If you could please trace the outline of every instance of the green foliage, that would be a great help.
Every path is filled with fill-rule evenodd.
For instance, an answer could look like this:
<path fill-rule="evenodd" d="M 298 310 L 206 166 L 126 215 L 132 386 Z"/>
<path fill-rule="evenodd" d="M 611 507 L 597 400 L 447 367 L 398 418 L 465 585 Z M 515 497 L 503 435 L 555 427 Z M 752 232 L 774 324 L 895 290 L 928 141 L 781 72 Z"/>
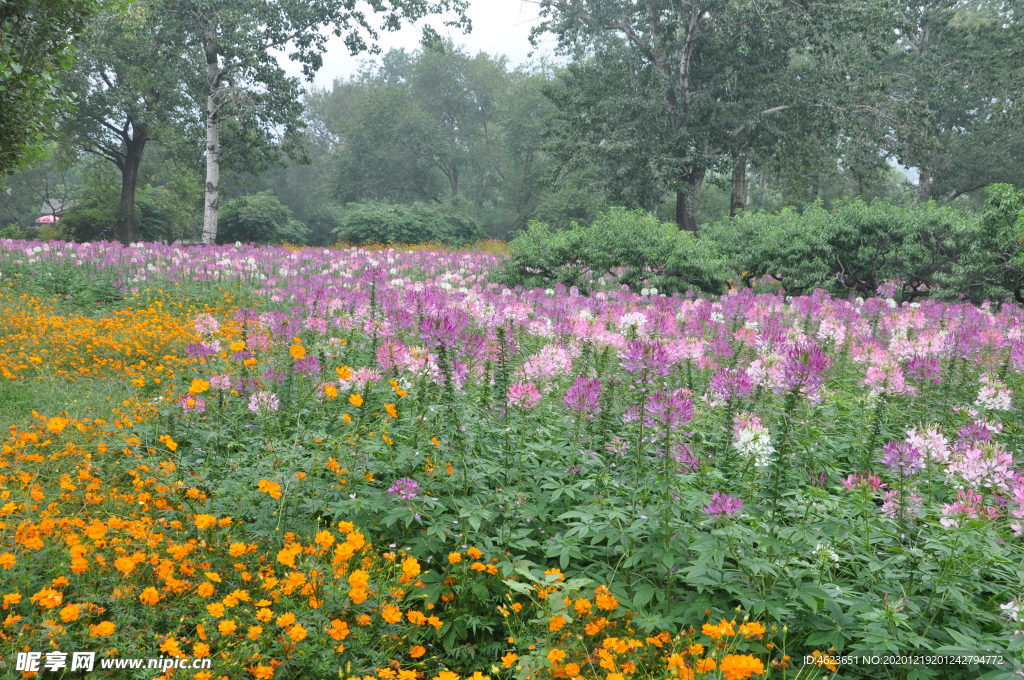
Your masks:
<path fill-rule="evenodd" d="M 102 240 L 111 240 L 115 238 L 114 223 L 117 215 L 118 189 L 113 183 L 107 182 L 97 175 L 90 175 L 80 191 L 73 206 L 63 216 L 61 225 L 70 238 L 79 242 Z"/>
<path fill-rule="evenodd" d="M 820 288 L 837 295 L 854 294 L 870 297 L 886 281 L 899 281 L 898 299 L 908 300 L 935 293 L 937 289 L 963 286 L 950 277 L 967 239 L 978 229 L 977 219 L 970 214 L 932 203 L 903 207 L 877 201 L 854 200 L 840 203 L 830 212 L 817 202 L 800 210 L 790 208 L 774 213 L 747 211 L 732 219 L 709 226 L 704 234 L 726 258 L 731 269 L 749 278 L 773 277 L 791 294 L 804 294 Z"/>
<path fill-rule="evenodd" d="M 100 5 L 99 0 L 49 0 L 43 3 L 32 0 L 4 0 L 0 5 L 0 175 L 7 172 L 32 152 L 38 152 L 44 144 L 44 135 L 52 131 L 55 114 L 69 102 L 68 93 L 59 88 L 59 76 L 71 65 L 72 55 L 71 43 L 88 18 Z"/>
<path fill-rule="evenodd" d="M 60 223 L 69 237 L 77 241 L 114 240 L 117 236 L 115 227 L 120 197 L 120 188 L 109 173 L 95 172 L 86 176 L 85 183 Z M 173 183 L 155 186 L 148 184 L 141 186 L 135 198 L 136 226 L 137 235 L 141 240 L 169 242 L 189 236 L 196 206 L 184 200 L 190 192 L 185 188 Z"/>
<path fill-rule="evenodd" d="M 260 243 L 304 243 L 309 233 L 305 225 L 293 219 L 290 210 L 269 191 L 233 199 L 225 203 L 221 215 L 218 242 L 225 243 L 238 241 Z"/>
<path fill-rule="evenodd" d="M 602 212 L 588 227 L 575 224 L 567 230 L 555 230 L 548 224 L 534 221 L 510 243 L 510 253 L 496 279 L 506 284 L 533 287 L 547 287 L 554 284 L 573 286 L 586 293 L 613 282 L 639 291 L 645 287 L 656 287 L 660 292 L 671 293 L 695 289 L 705 292 L 721 291 L 725 277 L 724 263 L 705 241 L 679 231 L 675 224 L 661 222 L 647 212 L 618 208 Z"/>
<path fill-rule="evenodd" d="M 453 207 L 420 203 L 408 205 L 380 202 L 351 203 L 340 211 L 338 225 L 334 231 L 336 238 L 349 243 L 420 243 L 434 241 L 450 245 L 464 245 L 483 238 L 483 232 L 475 222 Z"/>
<path fill-rule="evenodd" d="M 16 225 L 10 225 L 6 226 L 0 227 L 0 239 L 24 239 L 26 236 L 26 232 L 20 227 Z"/>
<path fill-rule="evenodd" d="M 332 205 L 323 205 L 308 213 L 304 221 L 309 231 L 309 235 L 307 239 L 307 244 L 313 246 L 327 246 L 337 242 L 335 231 L 341 222 L 342 209 Z"/>
<path fill-rule="evenodd" d="M 348 81 L 336 83 L 332 90 L 309 94 L 306 101 L 314 147 L 331 150 L 312 163 L 322 170 L 326 187 L 323 198 L 339 204 L 369 200 L 408 203 L 418 201 L 455 202 L 491 236 L 504 236 L 525 225 L 548 186 L 549 156 L 543 150 L 552 105 L 542 92 L 550 76 L 522 69 L 513 71 L 504 60 L 481 53 L 473 55 L 447 41 L 425 43 L 418 51 L 391 50 L 375 65 Z"/>
<path fill-rule="evenodd" d="M 1024 304 L 1024 191 L 1007 184 L 997 184 L 987 187 L 986 194 L 987 200 L 979 220 L 960 233 L 958 241 L 963 249 L 950 275 L 951 290 L 973 301 L 1011 299 Z"/>

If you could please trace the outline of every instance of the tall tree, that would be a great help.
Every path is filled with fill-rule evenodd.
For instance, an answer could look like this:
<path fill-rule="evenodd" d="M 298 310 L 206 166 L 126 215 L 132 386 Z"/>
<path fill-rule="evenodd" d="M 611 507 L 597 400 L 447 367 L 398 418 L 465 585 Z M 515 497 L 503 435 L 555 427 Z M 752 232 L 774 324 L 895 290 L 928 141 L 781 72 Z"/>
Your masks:
<path fill-rule="evenodd" d="M 607 111 L 616 105 L 608 99 L 622 99 L 620 122 L 640 133 L 635 116 L 642 107 L 644 118 L 656 123 L 644 134 L 632 135 L 638 145 L 659 147 L 658 162 L 648 171 L 660 178 L 661 187 L 676 194 L 676 220 L 682 229 L 697 230 L 696 199 L 710 171 L 738 169 L 774 116 L 825 114 L 837 107 L 834 99 L 845 77 L 840 52 L 851 32 L 869 34 L 878 27 L 871 23 L 873 0 L 802 2 L 795 0 L 769 0 L 757 4 L 736 0 L 540 0 L 541 11 L 546 20 L 539 29 L 553 31 L 563 47 L 592 68 L 605 68 L 612 53 L 622 52 L 620 73 L 626 68 L 637 75 L 628 90 L 608 90 L 606 97 L 589 97 Z M 603 144 L 601 139 L 578 124 L 574 130 L 591 138 L 591 146 Z M 568 117 L 579 116 L 581 111 L 568 111 Z"/>
<path fill-rule="evenodd" d="M 75 94 L 75 106 L 65 118 L 65 129 L 84 150 L 112 163 L 120 172 L 121 184 L 115 223 L 115 234 L 124 244 L 134 240 L 136 228 L 135 201 L 140 166 L 147 143 L 162 133 L 165 137 L 186 125 L 194 105 L 187 87 L 181 87 L 179 73 L 181 54 L 169 53 L 167 48 L 174 45 L 155 3 L 150 0 L 134 0 L 118 11 L 99 15 L 92 21 L 77 45 L 76 64 L 66 83 L 67 89 Z"/>
<path fill-rule="evenodd" d="M 397 30 L 404 21 L 416 21 L 428 15 L 453 10 L 457 16 L 450 24 L 465 25 L 466 0 L 374 0 L 367 4 L 356 0 L 164 0 L 164 12 L 172 18 L 187 49 L 187 58 L 205 94 L 206 162 L 203 241 L 209 243 L 216 241 L 222 149 L 221 124 L 228 117 L 245 118 L 247 124 L 267 131 L 296 128 L 301 111 L 299 80 L 286 75 L 274 53 L 283 50 L 289 58 L 301 64 L 304 75 L 311 78 L 322 63 L 322 53 L 329 37 L 327 29 L 342 37 L 353 54 L 372 48 L 380 30 Z"/>
<path fill-rule="evenodd" d="M 59 89 L 60 74 L 72 64 L 71 42 L 84 26 L 88 17 L 100 7 L 101 0 L 3 0 L 0 4 L 0 174 L 7 172 L 33 150 L 41 151 L 46 134 L 53 130 L 55 113 L 67 103 L 67 98 Z"/>
<path fill-rule="evenodd" d="M 1024 12 L 1004 0 L 926 0 L 898 7 L 900 32 L 884 70 L 892 74 L 886 107 L 888 111 L 888 148 L 905 166 L 918 168 L 918 200 L 931 199 L 933 185 L 937 180 L 946 187 L 949 196 L 1006 178 L 1003 168 L 1014 164 L 1014 155 L 1002 153 L 1019 130 L 1024 108 Z M 962 172 L 968 166 L 975 171 Z"/>

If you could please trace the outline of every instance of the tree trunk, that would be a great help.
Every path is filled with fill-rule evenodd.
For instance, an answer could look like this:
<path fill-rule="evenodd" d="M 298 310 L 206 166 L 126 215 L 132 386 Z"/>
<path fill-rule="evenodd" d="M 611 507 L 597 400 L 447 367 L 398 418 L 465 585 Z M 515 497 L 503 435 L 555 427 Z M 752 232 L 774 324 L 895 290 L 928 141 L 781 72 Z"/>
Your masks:
<path fill-rule="evenodd" d="M 922 203 L 929 200 L 931 192 L 931 178 L 929 173 L 925 170 L 919 168 L 919 181 L 917 191 L 917 201 Z"/>
<path fill-rule="evenodd" d="M 675 214 L 677 224 L 681 230 L 690 231 L 697 235 L 699 228 L 697 217 L 697 205 L 699 194 L 705 173 L 701 172 L 695 176 L 691 175 L 684 179 L 684 185 L 676 191 L 676 209 Z"/>
<path fill-rule="evenodd" d="M 121 175 L 121 192 L 115 224 L 115 233 L 121 243 L 127 245 L 135 240 L 135 202 L 138 173 L 143 153 L 147 140 L 147 131 L 145 126 L 132 124 L 132 138 L 126 141 L 124 162 L 120 165 Z"/>
<path fill-rule="evenodd" d="M 734 217 L 739 212 L 744 209 L 747 202 L 746 189 L 746 161 L 744 157 L 737 157 L 734 162 L 732 177 L 732 183 L 730 205 L 730 217 Z"/>
<path fill-rule="evenodd" d="M 212 244 L 216 241 L 218 229 L 219 192 L 220 182 L 220 161 L 221 151 L 220 142 L 219 115 L 212 93 L 207 99 L 206 129 L 207 133 L 206 148 L 206 177 L 204 193 L 204 213 L 202 239 L 203 244 Z"/>
<path fill-rule="evenodd" d="M 206 178 L 204 188 L 204 209 L 202 239 L 203 244 L 212 244 L 216 242 L 218 231 L 218 221 L 221 149 L 220 140 L 220 114 L 218 98 L 223 73 L 220 67 L 220 59 L 216 43 L 216 31 L 207 25 L 203 47 L 206 59 L 208 94 L 206 104 Z"/>

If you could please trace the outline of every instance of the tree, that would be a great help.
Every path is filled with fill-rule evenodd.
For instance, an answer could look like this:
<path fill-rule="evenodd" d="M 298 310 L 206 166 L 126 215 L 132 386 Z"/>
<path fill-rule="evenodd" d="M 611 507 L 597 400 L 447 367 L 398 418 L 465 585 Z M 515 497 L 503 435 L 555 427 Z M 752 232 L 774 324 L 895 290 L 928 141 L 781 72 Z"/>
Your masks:
<path fill-rule="evenodd" d="M 224 206 L 223 225 L 218 237 L 220 243 L 239 241 L 262 243 L 275 243 L 282 242 L 303 243 L 308 234 L 306 227 L 292 218 L 291 211 L 269 192 L 264 192 L 227 201 Z"/>
<path fill-rule="evenodd" d="M 322 63 L 321 54 L 328 38 L 324 28 L 343 38 L 353 54 L 369 49 L 379 35 L 362 3 L 357 0 L 163 0 L 163 12 L 171 19 L 187 49 L 186 58 L 205 96 L 206 164 L 203 241 L 209 243 L 216 241 L 221 169 L 221 124 L 227 117 L 245 118 L 246 127 L 272 131 L 284 129 L 286 133 L 298 126 L 301 109 L 298 80 L 285 75 L 273 52 L 286 51 L 291 59 L 301 63 L 305 77 L 311 77 Z M 370 5 L 383 30 L 397 30 L 404 21 L 414 21 L 432 14 L 454 9 L 458 16 L 452 23 L 465 26 L 465 0 L 374 0 Z"/>
<path fill-rule="evenodd" d="M 745 157 L 770 137 L 774 118 L 782 115 L 806 118 L 828 114 L 840 106 L 837 99 L 847 79 L 841 55 L 851 33 L 872 34 L 873 2 L 853 3 L 830 0 L 815 4 L 772 0 L 758 4 L 732 0 L 647 0 L 643 2 L 583 0 L 541 0 L 541 11 L 546 20 L 539 29 L 553 31 L 564 49 L 575 53 L 577 70 L 569 75 L 590 82 L 570 84 L 569 108 L 562 104 L 570 132 L 592 149 L 605 144 L 651 178 L 649 191 L 673 190 L 676 196 L 676 221 L 683 229 L 696 230 L 696 199 L 708 173 L 718 168 L 745 172 Z M 616 87 L 598 96 L 596 86 L 611 72 Z M 600 115 L 577 107 L 575 103 L 600 105 Z M 612 131 L 606 138 L 600 135 L 624 125 L 630 132 Z M 602 115 L 615 114 L 615 118 L 600 125 Z M 644 155 L 653 159 L 644 166 Z"/>
<path fill-rule="evenodd" d="M 115 235 L 125 244 L 135 239 L 135 200 L 140 166 L 147 143 L 162 133 L 165 138 L 187 124 L 187 112 L 194 107 L 187 88 L 179 86 L 178 59 L 168 53 L 166 47 L 173 44 L 159 13 L 159 7 L 150 0 L 135 0 L 121 11 L 101 15 L 94 19 L 79 42 L 75 67 L 68 78 L 66 87 L 75 95 L 75 107 L 65 117 L 65 129 L 84 150 L 112 163 L 120 171 L 121 183 L 114 225 Z"/>
<path fill-rule="evenodd" d="M 3 0 L 0 4 L 0 175 L 8 172 L 33 151 L 38 153 L 48 132 L 52 131 L 56 112 L 68 103 L 59 89 L 59 77 L 71 64 L 73 52 L 71 46 L 73 39 L 82 29 L 88 17 L 100 7 L 100 0 Z"/>
<path fill-rule="evenodd" d="M 504 59 L 482 54 L 471 55 L 448 42 L 433 41 L 414 52 L 396 49 L 385 54 L 379 65 L 368 68 L 350 81 L 335 83 L 334 89 L 309 96 L 310 129 L 321 149 L 329 149 L 328 196 L 341 204 L 366 199 L 400 202 L 430 201 L 454 203 L 495 234 L 505 234 L 526 222 L 539 200 L 548 156 L 542 151 L 548 118 L 553 108 L 542 92 L 549 75 L 509 69 Z"/>
<path fill-rule="evenodd" d="M 365 199 L 405 202 L 420 201 L 440 201 L 444 194 L 445 180 L 436 163 L 442 143 L 440 129 L 435 122 L 419 105 L 408 88 L 400 84 L 350 83 L 334 88 L 335 101 L 344 101 L 346 114 L 336 129 L 340 140 L 332 159 L 334 167 L 329 178 L 330 197 L 342 204 Z"/>
<path fill-rule="evenodd" d="M 899 7 L 900 34 L 883 69 L 892 75 L 886 101 L 881 105 L 887 116 L 887 147 L 905 166 L 918 168 L 918 200 L 927 201 L 932 195 L 933 184 L 939 181 L 947 196 L 956 196 L 994 182 L 1009 179 L 1006 169 L 1011 165 L 1020 168 L 1019 157 L 1006 147 L 1021 147 L 1020 129 L 1024 92 L 1024 23 L 1021 12 L 1002 0 L 929 0 Z"/>
<path fill-rule="evenodd" d="M 43 149 L 44 158 L 23 164 L 5 179 L 6 187 L 0 186 L 0 227 L 17 226 L 24 231 L 38 226 L 34 221 L 50 208 L 59 216 L 72 202 L 72 195 L 79 178 L 73 154 L 59 148 L 56 143 L 52 142 Z"/>

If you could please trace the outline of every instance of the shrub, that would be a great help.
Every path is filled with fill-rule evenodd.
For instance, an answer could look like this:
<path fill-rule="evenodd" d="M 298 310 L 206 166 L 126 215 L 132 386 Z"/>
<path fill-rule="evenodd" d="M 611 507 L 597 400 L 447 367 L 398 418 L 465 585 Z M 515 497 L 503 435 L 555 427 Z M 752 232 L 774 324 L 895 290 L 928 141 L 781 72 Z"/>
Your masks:
<path fill-rule="evenodd" d="M 223 243 L 233 242 L 276 243 L 286 242 L 304 243 L 308 235 L 308 230 L 305 225 L 293 219 L 290 209 L 284 205 L 269 191 L 229 200 L 224 205 L 219 217 L 218 242 Z"/>
<path fill-rule="evenodd" d="M 996 184 L 988 187 L 986 204 L 979 221 L 962 225 L 957 240 L 960 247 L 960 255 L 947 277 L 946 297 L 961 297 L 977 302 L 985 299 L 1000 300 L 1012 299 L 1019 303 L 1024 303 L 1024 250 L 1021 245 L 1024 240 L 1024 191 L 1007 184 Z"/>
<path fill-rule="evenodd" d="M 510 254 L 497 278 L 505 284 L 539 287 L 557 284 L 576 287 L 587 294 L 602 284 L 614 282 L 638 291 L 644 287 L 653 286 L 666 293 L 695 289 L 706 292 L 720 291 L 724 278 L 724 263 L 705 242 L 679 230 L 674 224 L 661 222 L 649 213 L 621 208 L 614 208 L 602 213 L 588 226 L 575 225 L 568 230 L 555 230 L 545 223 L 533 222 L 510 243 Z"/>
<path fill-rule="evenodd" d="M 135 203 L 135 239 L 143 241 L 163 241 L 170 242 L 188 235 L 193 208 L 182 201 L 180 195 L 166 186 L 153 186 L 148 184 L 137 187 Z M 100 178 L 90 178 L 80 193 L 75 203 L 64 216 L 61 223 L 67 236 L 79 242 L 116 239 L 115 225 L 119 199 L 119 187 Z"/>
<path fill-rule="evenodd" d="M 312 246 L 327 246 L 332 244 L 336 241 L 335 232 L 341 220 L 341 207 L 326 205 L 317 208 L 307 214 L 304 221 L 309 231 L 307 243 Z"/>
<path fill-rule="evenodd" d="M 18 226 L 13 224 L 4 227 L 0 227 L 0 239 L 24 239 L 26 236 L 25 230 Z"/>
<path fill-rule="evenodd" d="M 753 278 L 768 275 L 780 281 L 791 294 L 802 294 L 820 288 L 837 295 L 853 293 L 864 296 L 874 295 L 881 285 L 889 281 L 899 282 L 894 293 L 898 299 L 909 300 L 932 293 L 954 281 L 949 277 L 965 244 L 978 229 L 978 220 L 969 214 L 933 203 L 904 207 L 877 201 L 854 200 L 840 204 L 830 212 L 817 203 L 800 210 L 785 209 L 777 213 L 745 212 L 732 219 L 708 226 L 704 234 L 727 259 L 731 267 Z"/>
<path fill-rule="evenodd" d="M 435 241 L 449 245 L 463 245 L 483 238 L 484 234 L 480 227 L 472 220 L 451 207 L 418 203 L 407 205 L 374 201 L 349 204 L 340 211 L 338 225 L 334 231 L 335 236 L 342 241 L 358 244 L 371 242 L 384 243 L 419 243 Z"/>

